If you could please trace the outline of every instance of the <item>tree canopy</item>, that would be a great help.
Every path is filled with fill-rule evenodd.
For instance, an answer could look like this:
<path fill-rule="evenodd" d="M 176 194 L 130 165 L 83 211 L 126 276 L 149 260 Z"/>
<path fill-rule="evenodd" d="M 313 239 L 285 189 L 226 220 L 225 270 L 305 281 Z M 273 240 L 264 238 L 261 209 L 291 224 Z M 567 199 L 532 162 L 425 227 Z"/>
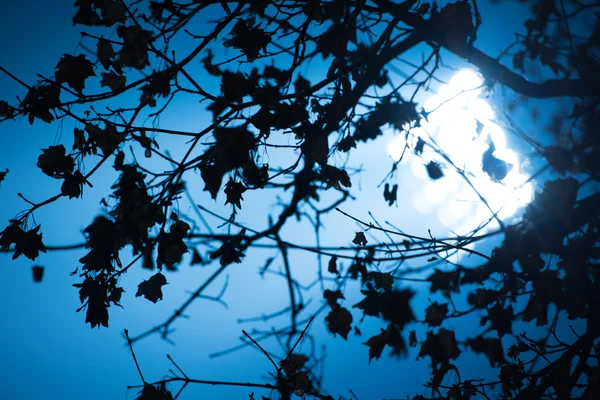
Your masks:
<path fill-rule="evenodd" d="M 92 328 L 108 329 L 111 315 L 121 304 L 127 285 L 135 285 L 137 301 L 160 302 L 170 275 L 189 263 L 214 271 L 170 317 L 143 332 L 124 333 L 141 378 L 138 400 L 178 398 L 191 383 L 248 386 L 250 399 L 338 398 L 320 378 L 317 350 L 298 352 L 300 342 L 315 339 L 309 328 L 320 320 L 339 341 L 360 334 L 364 320 L 380 320 L 380 332 L 364 339 L 365 363 L 376 362 L 386 351 L 406 363 L 408 353 L 430 361 L 432 376 L 416 399 L 516 398 L 598 398 L 600 379 L 598 340 L 600 336 L 600 195 L 597 189 L 600 177 L 600 2 L 593 0 L 522 0 L 529 12 L 511 45 L 496 55 L 479 46 L 477 32 L 485 23 L 476 0 L 443 1 L 342 0 L 162 1 L 75 0 L 72 22 L 84 31 L 77 52 L 63 54 L 50 74 L 41 73 L 37 82 L 26 82 L 0 64 L 0 71 L 23 86 L 22 94 L 2 93 L 0 121 L 19 119 L 25 124 L 71 124 L 70 133 L 40 150 L 37 165 L 46 179 L 59 181 L 60 191 L 37 203 L 35 185 L 25 181 L 21 198 L 25 208 L 0 229 L 0 249 L 13 259 L 24 257 L 33 261 L 33 280 L 43 283 L 42 252 L 83 249 L 85 255 L 70 270 L 81 305 L 82 321 Z M 272 318 L 288 317 L 286 328 L 245 334 L 243 346 L 256 346 L 273 365 L 265 382 L 208 381 L 189 377 L 171 358 L 175 371 L 163 380 L 147 380 L 135 355 L 135 344 L 153 334 L 173 341 L 172 329 L 196 299 L 224 302 L 204 292 L 220 276 L 232 271 L 253 251 L 271 249 L 258 274 L 278 274 L 288 293 L 289 302 L 257 319 L 265 328 Z M 350 205 L 359 198 L 376 198 L 379 208 L 397 207 L 412 188 L 403 185 L 401 170 L 415 160 L 428 183 L 457 177 L 485 211 L 472 229 L 441 237 L 383 223 L 366 209 L 360 216 Z M 44 220 L 35 220 L 35 213 L 58 202 L 77 202 L 94 189 L 94 177 L 107 168 L 117 177 L 102 201 L 104 213 L 89 217 L 81 242 L 58 247 L 44 233 Z M 449 149 L 458 136 L 441 140 L 431 129 L 444 105 L 475 91 L 494 105 L 494 116 L 473 115 L 474 136 L 468 138 L 482 149 L 474 164 L 457 159 Z M 401 142 L 387 172 L 377 171 L 377 193 L 361 190 L 360 178 L 369 170 L 370 160 L 361 149 L 393 136 Z M 517 168 L 535 193 L 514 215 L 503 215 L 503 208 L 483 186 L 504 187 Z M 459 68 L 469 67 L 482 79 L 476 87 L 462 89 L 431 109 L 427 97 Z M 463 373 L 457 363 L 465 353 L 484 354 L 497 379 L 488 381 Z M 491 124 L 502 124 L 523 156 L 520 160 L 503 157 Z M 304 253 L 316 267 L 311 285 L 305 285 L 297 278 L 292 252 Z M 197 105 L 193 131 L 165 115 L 184 103 Z M 260 344 L 274 336 L 285 346 L 285 355 L 276 358 Z M 303 224 L 312 237 L 289 241 L 289 226 Z M 357 228 L 345 233 L 326 231 L 337 217 Z M 148 279 L 127 284 L 131 268 L 148 269 Z M 454 328 L 464 320 L 476 320 L 480 326 L 464 335 Z M 429 304 L 418 308 L 413 299 L 421 291 L 428 292 Z M 19 172 L 0 164 L 0 183 Z M 266 214 L 266 222 L 248 223 L 253 212 Z M 492 252 L 479 246 L 495 240 Z M 356 302 L 349 292 L 360 289 Z M 189 185 L 197 177 L 203 187 Z"/>

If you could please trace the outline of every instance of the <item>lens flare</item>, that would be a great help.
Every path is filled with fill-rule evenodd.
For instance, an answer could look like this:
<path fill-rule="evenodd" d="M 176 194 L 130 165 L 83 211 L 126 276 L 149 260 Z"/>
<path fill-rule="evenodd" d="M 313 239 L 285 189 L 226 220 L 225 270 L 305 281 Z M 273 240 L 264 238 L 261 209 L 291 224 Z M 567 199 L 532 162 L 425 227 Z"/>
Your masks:
<path fill-rule="evenodd" d="M 424 102 L 424 111 L 431 112 L 427 121 L 421 121 L 421 127 L 412 128 L 407 144 L 414 149 L 418 136 L 434 146 L 425 146 L 422 156 L 413 156 L 408 160 L 410 170 L 424 184 L 421 190 L 412 197 L 416 211 L 423 213 L 435 212 L 442 224 L 458 234 L 469 233 L 485 220 L 491 219 L 488 229 L 498 225 L 493 218 L 492 210 L 501 220 L 509 220 L 521 208 L 529 203 L 533 196 L 533 187 L 527 175 L 521 172 L 521 161 L 518 154 L 508 146 L 505 132 L 497 122 L 493 108 L 482 96 L 483 77 L 476 71 L 465 69 L 457 72 L 437 93 Z M 498 183 L 482 169 L 483 155 L 493 146 L 493 157 L 506 163 L 508 172 Z M 387 144 L 388 156 L 397 161 L 407 143 L 404 135 L 397 135 Z M 432 160 L 445 164 L 444 177 L 436 181 L 428 180 L 424 165 Z M 434 148 L 440 148 L 455 166 L 450 165 Z M 487 205 L 479 197 L 486 199 Z"/>

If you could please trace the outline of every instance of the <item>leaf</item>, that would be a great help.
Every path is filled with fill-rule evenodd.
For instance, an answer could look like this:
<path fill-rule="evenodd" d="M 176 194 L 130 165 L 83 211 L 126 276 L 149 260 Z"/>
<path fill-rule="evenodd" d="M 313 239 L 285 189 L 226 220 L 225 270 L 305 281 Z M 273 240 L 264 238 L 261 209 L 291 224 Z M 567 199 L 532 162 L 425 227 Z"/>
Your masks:
<path fill-rule="evenodd" d="M 394 277 L 389 273 L 383 273 L 374 271 L 369 274 L 373 280 L 377 289 L 382 289 L 385 291 L 391 291 L 393 287 L 394 281 Z"/>
<path fill-rule="evenodd" d="M 336 168 L 330 165 L 322 165 L 321 172 L 322 178 L 327 184 L 326 189 L 333 187 L 338 190 L 342 190 L 341 186 L 348 187 L 352 186 L 350 179 L 346 170 Z"/>
<path fill-rule="evenodd" d="M 131 67 L 142 70 L 149 65 L 148 46 L 153 40 L 152 32 L 144 29 L 138 25 L 119 25 L 116 30 L 117 34 L 123 41 L 123 45 L 119 51 L 117 57 L 118 61 L 113 64 L 113 66 L 117 72 L 121 72 L 121 66 Z"/>
<path fill-rule="evenodd" d="M 556 145 L 552 145 L 544 148 L 543 154 L 552 168 L 558 173 L 562 175 L 566 174 L 568 172 L 572 172 L 576 170 L 576 166 L 574 161 L 575 157 L 570 151 L 562 146 Z"/>
<path fill-rule="evenodd" d="M 73 24 L 80 24 L 90 26 L 104 26 L 109 27 L 118 22 L 125 22 L 126 19 L 125 10 L 123 6 L 119 0 L 104 0 L 100 1 L 96 0 L 76 0 L 75 7 L 77 7 L 77 11 L 73 19 Z"/>
<path fill-rule="evenodd" d="M 173 395 L 166 389 L 165 382 L 159 385 L 155 385 L 144 383 L 144 386 L 142 390 L 136 400 L 173 400 Z"/>
<path fill-rule="evenodd" d="M 87 306 L 86 314 L 86 318 L 85 322 L 90 324 L 92 328 L 101 326 L 108 327 L 109 314 L 108 313 L 108 307 L 110 304 L 107 299 L 107 285 L 98 277 L 94 278 L 86 277 L 83 283 L 77 284 L 73 284 L 74 287 L 80 288 L 79 292 L 80 302 L 85 303 L 83 307 L 79 308 L 77 312 Z"/>
<path fill-rule="evenodd" d="M 439 163 L 434 161 L 430 161 L 426 166 L 426 168 L 428 175 L 431 179 L 436 180 L 441 178 L 444 176 L 443 172 Z"/>
<path fill-rule="evenodd" d="M 167 280 L 163 274 L 159 272 L 148 279 L 150 280 L 145 280 L 138 285 L 138 290 L 135 297 L 143 296 L 151 302 L 155 303 L 163 298 L 162 287 L 167 284 Z"/>
<path fill-rule="evenodd" d="M 38 233 L 40 226 L 38 226 L 26 232 L 21 231 L 16 238 L 14 250 L 15 250 L 12 259 L 18 258 L 21 254 L 33 261 L 38 257 L 40 251 L 46 254 L 46 248 L 42 241 L 42 234 Z"/>
<path fill-rule="evenodd" d="M 302 369 L 306 364 L 309 360 L 309 358 L 302 354 L 294 353 L 290 353 L 285 359 L 280 362 L 280 365 L 284 372 L 289 376 Z"/>
<path fill-rule="evenodd" d="M 416 332 L 415 330 L 411 330 L 409 333 L 409 346 L 412 347 L 416 347 L 418 343 L 417 337 L 416 336 Z"/>
<path fill-rule="evenodd" d="M 24 115 L 28 115 L 28 121 L 32 125 L 36 117 L 44 122 L 49 123 L 55 119 L 53 114 L 51 112 L 52 109 L 59 107 L 61 103 L 60 98 L 61 87 L 55 83 L 45 83 L 33 86 L 32 86 L 19 106 L 23 111 Z"/>
<path fill-rule="evenodd" d="M 210 258 L 215 259 L 220 258 L 220 262 L 221 266 L 225 266 L 234 263 L 241 263 L 242 259 L 245 255 L 242 250 L 243 250 L 241 244 L 238 239 L 234 241 L 230 241 L 224 242 L 220 248 L 215 251 L 210 253 Z"/>
<path fill-rule="evenodd" d="M 458 293 L 459 289 L 459 281 L 460 275 L 458 270 L 455 270 L 446 272 L 435 268 L 435 272 L 426 279 L 431 282 L 430 291 L 432 294 L 440 290 L 444 296 L 448 298 L 450 297 L 450 293 L 453 292 Z"/>
<path fill-rule="evenodd" d="M 420 137 L 418 137 L 417 140 L 417 142 L 414 149 L 415 154 L 419 155 L 423 155 L 422 154 L 424 150 L 424 146 L 426 142 Z"/>
<path fill-rule="evenodd" d="M 352 243 L 357 244 L 355 245 L 365 246 L 368 242 L 364 233 L 365 232 L 359 231 L 361 232 L 356 232 L 354 239 L 353 238 Z"/>
<path fill-rule="evenodd" d="M 124 294 L 124 289 L 119 287 L 114 287 L 111 291 L 109 296 L 108 297 L 108 301 L 113 303 L 115 305 L 120 306 L 119 302 L 120 302 L 122 294 L 123 292 Z"/>
<path fill-rule="evenodd" d="M 339 290 L 332 291 L 328 289 L 327 288 L 324 292 L 323 296 L 326 300 L 328 304 L 331 308 L 336 308 L 334 307 L 338 305 L 336 300 L 344 299 L 344 297 L 341 291 Z"/>
<path fill-rule="evenodd" d="M 66 83 L 67 84 L 80 95 L 85 87 L 85 80 L 89 77 L 95 75 L 93 64 L 87 59 L 85 55 L 72 56 L 66 53 L 61 59 L 56 66 L 55 77 L 57 83 L 60 84 Z"/>
<path fill-rule="evenodd" d="M 390 191 L 389 186 L 387 182 L 384 187 L 384 191 L 383 196 L 384 194 L 384 200 L 387 201 L 389 206 L 393 205 L 397 200 L 397 194 L 398 186 L 399 185 L 395 184 Z"/>
<path fill-rule="evenodd" d="M 383 301 L 381 297 L 381 293 L 377 292 L 372 287 L 368 290 L 361 290 L 361 293 L 366 296 L 359 302 L 352 307 L 362 309 L 365 315 L 379 317 L 382 309 L 383 309 Z"/>
<path fill-rule="evenodd" d="M 327 165 L 327 161 L 330 149 L 329 147 L 327 135 L 322 134 L 322 132 L 315 130 L 306 136 L 304 141 L 301 146 L 302 153 L 305 157 L 306 163 L 312 165 L 313 163 L 317 163 L 323 166 Z M 333 173 L 333 181 L 345 181 L 349 184 L 350 181 L 346 171 L 343 171 L 346 175 Z M 325 170 L 330 173 L 334 171 L 330 170 Z M 336 185 L 332 182 L 331 187 Z M 339 184 L 337 184 L 338 188 Z"/>
<path fill-rule="evenodd" d="M 466 346 L 471 348 L 472 351 L 479 354 L 482 353 L 488 358 L 491 367 L 494 368 L 505 363 L 504 351 L 502 345 L 501 340 L 496 338 L 488 338 L 478 337 L 476 338 L 467 340 L 465 344 Z"/>
<path fill-rule="evenodd" d="M 107 123 L 105 129 L 103 129 L 98 126 L 88 122 L 85 126 L 85 132 L 87 132 L 91 141 L 102 150 L 103 155 L 108 155 L 113 153 L 117 148 L 123 139 L 121 135 L 113 124 Z"/>
<path fill-rule="evenodd" d="M 524 371 L 524 364 L 517 364 L 509 363 L 502 366 L 500 370 L 499 378 L 502 383 L 502 389 L 505 394 L 509 395 L 510 391 L 519 389 L 522 385 L 523 381 L 528 374 Z"/>
<path fill-rule="evenodd" d="M 572 222 L 572 217 L 579 187 L 579 181 L 569 176 L 568 178 L 545 182 L 543 191 L 540 193 L 536 193 L 534 200 L 526 207 L 523 219 L 531 224 L 531 237 L 533 244 L 543 252 L 551 252 L 552 249 L 561 247 L 564 236 L 566 235 Z M 531 248 L 530 251 L 535 251 L 535 248 Z"/>
<path fill-rule="evenodd" d="M 431 331 L 428 330 L 426 340 L 422 343 L 418 358 L 429 356 L 431 357 L 432 367 L 441 364 L 447 364 L 451 359 L 455 359 L 460 355 L 460 351 L 456 343 L 455 334 L 454 332 L 441 327 L 439 331 L 436 335 Z"/>
<path fill-rule="evenodd" d="M 484 153 L 482 157 L 482 171 L 488 174 L 491 180 L 495 182 L 499 182 L 503 180 L 507 175 L 513 167 L 513 165 L 503 160 L 496 158 L 493 154 L 495 150 L 495 146 L 493 142 L 489 139 L 489 147 Z"/>
<path fill-rule="evenodd" d="M 339 334 L 343 339 L 347 340 L 348 333 L 350 332 L 352 320 L 353 320 L 352 315 L 346 308 L 336 305 L 330 312 L 325 319 L 327 323 L 328 328 L 330 332 L 334 334 Z"/>
<path fill-rule="evenodd" d="M 104 38 L 100 38 L 97 43 L 97 55 L 100 62 L 105 69 L 108 70 L 112 64 L 115 53 L 111 43 Z"/>
<path fill-rule="evenodd" d="M 47 175 L 53 177 L 58 178 L 70 173 L 73 171 L 75 164 L 72 157 L 66 155 L 66 149 L 62 144 L 57 146 L 51 146 L 46 149 L 42 149 L 42 153 L 38 158 L 37 166 Z"/>
<path fill-rule="evenodd" d="M 440 326 L 448 312 L 448 303 L 443 303 L 441 304 L 437 302 L 432 302 L 426 310 L 425 321 L 431 327 Z"/>
<path fill-rule="evenodd" d="M 223 177 L 226 173 L 236 168 L 245 167 L 253 162 L 249 153 L 254 149 L 256 142 L 254 135 L 244 127 L 226 128 L 219 127 L 214 129 L 214 136 L 217 142 L 204 153 L 198 166 L 202 177 L 206 185 L 204 190 L 209 191 L 213 199 L 215 199 L 220 189 Z"/>
<path fill-rule="evenodd" d="M 126 84 L 126 80 L 125 76 L 119 75 L 112 71 L 108 73 L 101 73 L 102 78 L 100 83 L 102 87 L 109 87 L 113 92 L 117 92 L 124 88 L 125 84 Z"/>
<path fill-rule="evenodd" d="M 80 171 L 76 171 L 72 174 L 66 174 L 64 178 L 63 184 L 61 186 L 61 192 L 64 196 L 68 196 L 70 198 L 79 198 L 82 194 L 83 186 L 86 181 L 85 177 L 81 173 Z"/>
<path fill-rule="evenodd" d="M 369 364 L 373 358 L 379 359 L 385 346 L 386 346 L 390 336 L 387 330 L 381 329 L 381 333 L 370 338 L 363 344 L 369 347 Z"/>
<path fill-rule="evenodd" d="M 339 272 L 337 268 L 337 258 L 336 256 L 332 256 L 328 264 L 328 272 L 339 276 Z"/>
<path fill-rule="evenodd" d="M 536 326 L 544 326 L 548 324 L 548 302 L 541 299 L 540 296 L 535 294 L 531 294 L 522 316 L 523 321 L 528 322 L 533 321 L 531 320 L 536 319 Z"/>
<path fill-rule="evenodd" d="M 223 96 L 227 102 L 242 103 L 245 96 L 250 94 L 254 91 L 254 87 L 248 79 L 242 73 L 238 72 L 234 73 L 226 70 L 222 75 L 221 89 L 223 93 Z"/>
<path fill-rule="evenodd" d="M 380 317 L 402 329 L 408 323 L 415 319 L 413 311 L 410 302 L 415 293 L 411 290 L 407 289 L 379 292 L 371 288 L 360 292 L 366 296 L 359 302 L 352 306 L 363 310 L 365 315 Z"/>
<path fill-rule="evenodd" d="M 174 269 L 174 265 L 180 263 L 184 254 L 188 252 L 188 248 L 183 240 L 187 235 L 187 234 L 190 229 L 190 225 L 180 219 L 171 225 L 170 232 L 166 233 L 159 242 L 158 249 L 157 263 L 160 268 L 163 264 L 169 269 Z"/>
<path fill-rule="evenodd" d="M 396 290 L 383 292 L 381 296 L 383 305 L 381 309 L 381 315 L 383 319 L 395 325 L 400 331 L 407 324 L 415 320 L 415 317 L 410 303 L 415 294 L 414 290 L 408 289 L 402 289 L 400 290 Z"/>
<path fill-rule="evenodd" d="M 251 61 L 257 58 L 260 51 L 266 52 L 268 44 L 272 41 L 270 35 L 265 32 L 265 30 L 254 26 L 254 22 L 250 19 L 246 20 L 238 19 L 236 23 L 233 27 L 230 33 L 231 37 L 223 42 L 224 47 L 232 47 L 241 50 L 244 55 Z"/>
<path fill-rule="evenodd" d="M 234 180 L 230 178 L 223 192 L 226 194 L 226 200 L 225 204 L 229 203 L 233 205 L 239 209 L 241 209 L 241 202 L 243 199 L 242 195 L 247 189 L 243 184 L 239 182 L 235 182 Z"/>
<path fill-rule="evenodd" d="M 0 184 L 3 182 L 6 177 L 6 176 L 9 172 L 9 171 L 8 167 L 5 171 L 0 171 Z"/>
<path fill-rule="evenodd" d="M 0 118 L 9 119 L 15 118 L 14 117 L 15 111 L 13 107 L 9 105 L 6 101 L 0 100 Z"/>
<path fill-rule="evenodd" d="M 204 260 L 200 253 L 194 248 L 192 250 L 192 261 L 191 259 L 190 265 L 206 265 L 209 263 L 205 260 Z"/>
<path fill-rule="evenodd" d="M 496 303 L 493 307 L 487 309 L 488 314 L 480 319 L 483 326 L 486 322 L 490 322 L 491 326 L 490 328 L 497 331 L 499 336 L 501 337 L 506 334 L 512 334 L 512 325 L 514 317 L 513 307 L 510 305 L 505 309 L 500 303 Z"/>
<path fill-rule="evenodd" d="M 32 268 L 33 278 L 34 282 L 36 282 L 38 283 L 42 281 L 44 272 L 44 267 L 36 265 L 35 264 Z"/>

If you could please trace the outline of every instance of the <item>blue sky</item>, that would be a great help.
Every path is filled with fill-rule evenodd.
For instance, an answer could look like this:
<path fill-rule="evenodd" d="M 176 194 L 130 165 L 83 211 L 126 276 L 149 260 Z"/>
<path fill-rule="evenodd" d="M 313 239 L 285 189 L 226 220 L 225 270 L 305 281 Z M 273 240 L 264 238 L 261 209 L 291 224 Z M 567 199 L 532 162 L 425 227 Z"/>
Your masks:
<path fill-rule="evenodd" d="M 123 279 L 123 309 L 111 308 L 109 329 L 92 330 L 84 322 L 84 314 L 74 312 L 79 306 L 77 290 L 71 286 L 78 279 L 68 274 L 78 266 L 82 251 L 50 252 L 39 257 L 35 263 L 46 267 L 43 283 L 34 284 L 31 277 L 31 262 L 22 257 L 13 262 L 8 255 L 0 255 L 4 279 L 0 280 L 0 313 L 4 328 L 0 332 L 0 384 L 7 399 L 61 398 L 66 399 L 135 398 L 135 391 L 126 392 L 126 385 L 139 384 L 139 378 L 121 332 L 126 327 L 134 336 L 168 318 L 172 310 L 187 299 L 187 291 L 193 290 L 216 269 L 216 264 L 205 268 L 180 265 L 180 272 L 168 274 L 164 301 L 154 304 L 134 296 L 138 283 L 150 276 L 148 271 L 135 267 Z M 258 277 L 257 271 L 273 250 L 250 251 L 242 264 L 234 266 L 229 274 L 218 279 L 206 294 L 216 296 L 227 280 L 228 288 L 224 298 L 230 309 L 210 301 L 197 300 L 187 312 L 190 318 L 177 321 L 173 346 L 155 335 L 136 343 L 136 352 L 147 380 L 161 379 L 171 367 L 165 355 L 170 354 L 189 375 L 197 379 L 259 381 L 269 373 L 270 364 L 260 352 L 250 347 L 224 357 L 210 358 L 209 354 L 238 344 L 241 329 L 264 328 L 271 325 L 238 324 L 236 319 L 276 311 L 287 299 L 285 281 L 275 276 Z M 68 3 L 22 0 L 4 6 L 0 15 L 1 65 L 28 83 L 34 83 L 37 72 L 50 76 L 62 53 L 72 53 L 77 47 L 82 26 L 71 27 L 73 8 Z M 326 387 L 331 394 L 348 396 L 351 388 L 360 399 L 397 398 L 421 392 L 423 383 L 428 380 L 428 360 L 415 361 L 415 352 L 402 361 L 385 357 L 368 365 L 367 347 L 358 345 L 379 331 L 379 324 L 368 321 L 361 326 L 363 337 L 350 336 L 346 342 L 326 332 L 322 314 L 310 329 L 327 348 Z M 0 124 L 0 170 L 10 167 L 10 172 L 0 188 L 0 223 L 4 224 L 27 205 L 15 194 L 20 192 L 33 201 L 41 201 L 61 190 L 59 183 L 45 177 L 35 164 L 41 149 L 59 143 L 70 144 L 73 124 L 69 121 L 46 124 L 36 121 L 32 126 L 23 120 Z M 356 168 L 362 164 L 368 170 L 360 177 L 352 178 L 356 188 L 362 188 L 363 196 L 344 209 L 365 217 L 368 210 L 411 233 L 444 232 L 435 217 L 417 214 L 408 200 L 388 209 L 376 187 L 392 163 L 386 156 L 385 141 L 365 145 L 353 161 Z M 109 167 L 93 177 L 94 188 L 85 187 L 83 199 L 61 200 L 35 213 L 35 220 L 41 224 L 46 244 L 57 245 L 81 242 L 83 230 L 101 210 L 100 201 L 116 177 Z M 480 1 L 483 23 L 477 44 L 494 55 L 507 44 L 518 23 L 514 18 L 517 8 L 492 6 Z M 161 119 L 162 125 L 187 130 L 197 130 L 207 118 L 203 105 L 182 101 L 173 105 L 173 111 Z M 250 226 L 266 227 L 266 211 L 275 213 L 271 197 L 247 195 L 240 216 Z M 189 387 L 182 398 L 246 398 L 250 390 L 206 386 Z M 357 227 L 345 218 L 338 218 L 326 227 L 324 241 L 338 244 L 344 236 L 349 244 Z M 294 272 L 301 282 L 311 282 L 316 270 L 314 258 L 298 253 L 292 253 Z M 291 224 L 281 234 L 287 241 L 307 241 L 311 234 L 306 225 Z M 9 101 L 25 93 L 20 85 L 0 75 L 1 98 Z M 487 367 L 487 359 L 465 355 L 460 361 L 474 372 Z M 212 206 L 197 175 L 187 181 L 200 201 Z M 185 150 L 182 144 L 168 138 L 159 143 L 176 155 Z M 475 319 L 453 327 L 459 332 L 467 332 L 478 325 Z M 413 190 L 420 183 L 408 178 L 401 182 L 401 192 Z M 415 286 L 419 293 L 414 304 L 427 304 L 427 293 Z M 264 342 L 268 349 L 281 354 L 277 341 Z M 357 294 L 359 288 L 355 285 L 349 291 L 347 306 L 352 305 L 352 293 Z M 285 326 L 288 318 L 272 321 L 275 327 Z M 214 210 L 225 210 L 220 197 Z M 182 207 L 180 214 L 188 213 L 190 209 Z M 482 248 L 489 250 L 493 244 L 489 243 Z"/>

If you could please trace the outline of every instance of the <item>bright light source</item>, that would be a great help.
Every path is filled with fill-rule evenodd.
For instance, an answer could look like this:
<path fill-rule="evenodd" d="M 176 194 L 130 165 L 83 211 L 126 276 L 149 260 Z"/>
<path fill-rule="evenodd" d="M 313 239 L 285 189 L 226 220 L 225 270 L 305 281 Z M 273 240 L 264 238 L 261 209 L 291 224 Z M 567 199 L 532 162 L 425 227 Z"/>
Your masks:
<path fill-rule="evenodd" d="M 425 111 L 433 111 L 429 116 L 427 121 L 421 121 L 422 127 L 413 129 L 407 146 L 414 148 L 417 136 L 430 143 L 435 142 L 459 169 L 463 170 L 471 183 L 486 200 L 491 208 L 502 219 L 507 219 L 513 216 L 517 210 L 532 200 L 533 188 L 526 175 L 521 173 L 519 156 L 508 147 L 505 132 L 495 121 L 495 112 L 485 99 L 481 98 L 481 87 L 484 79 L 476 71 L 465 69 L 456 73 L 447 84 L 442 86 L 437 94 L 429 98 L 424 105 Z M 458 233 L 467 233 L 493 215 L 466 180 L 438 154 L 426 145 L 421 157 L 411 156 L 410 167 L 416 177 L 424 182 L 422 191 L 413 195 L 413 202 L 418 212 L 436 212 L 443 225 Z M 510 164 L 509 171 L 500 182 L 495 182 L 482 168 L 483 155 L 490 147 L 490 140 L 495 147 L 493 156 Z M 424 165 L 432 160 L 446 164 L 443 178 L 436 181 L 428 180 Z M 387 151 L 392 159 L 398 160 L 407 142 L 403 135 L 396 135 L 388 144 Z"/>

